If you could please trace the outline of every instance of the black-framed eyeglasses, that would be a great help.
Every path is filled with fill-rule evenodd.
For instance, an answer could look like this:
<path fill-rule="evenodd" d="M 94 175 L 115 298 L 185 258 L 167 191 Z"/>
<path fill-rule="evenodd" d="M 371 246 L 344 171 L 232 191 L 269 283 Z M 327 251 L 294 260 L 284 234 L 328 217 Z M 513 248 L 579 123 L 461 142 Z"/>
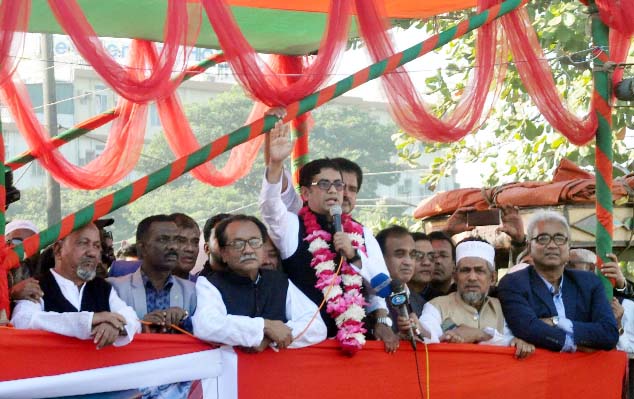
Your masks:
<path fill-rule="evenodd" d="M 245 249 L 247 243 L 253 249 L 257 249 L 262 247 L 264 243 L 262 238 L 252 238 L 247 240 L 237 239 L 230 242 L 226 244 L 226 246 L 238 251 L 241 251 Z"/>
<path fill-rule="evenodd" d="M 549 235 L 549 234 L 544 233 L 536 236 L 532 240 L 543 246 L 549 245 L 552 240 L 557 246 L 561 246 L 565 245 L 568 241 L 568 237 L 562 234 Z"/>
<path fill-rule="evenodd" d="M 332 186 L 334 186 L 337 192 L 338 191 L 343 191 L 344 187 L 345 187 L 345 183 L 341 180 L 330 181 L 325 179 L 321 179 L 320 181 L 314 182 L 311 183 L 311 186 L 316 186 L 320 189 L 324 191 L 329 191 Z"/>

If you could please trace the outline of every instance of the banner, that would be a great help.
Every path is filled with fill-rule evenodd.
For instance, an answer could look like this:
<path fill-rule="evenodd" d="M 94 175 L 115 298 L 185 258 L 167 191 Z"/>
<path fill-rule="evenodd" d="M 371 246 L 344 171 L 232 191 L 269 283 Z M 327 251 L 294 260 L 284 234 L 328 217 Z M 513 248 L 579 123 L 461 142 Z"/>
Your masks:
<path fill-rule="evenodd" d="M 256 399 L 269 398 L 335 399 L 399 397 L 404 398 L 462 398 L 476 399 L 515 398 L 547 398 L 570 399 L 589 398 L 620 399 L 627 367 L 627 357 L 624 352 L 560 353 L 538 350 L 529 359 L 515 360 L 513 348 L 465 344 L 419 344 L 415 353 L 405 341 L 395 355 L 385 354 L 382 342 L 370 341 L 354 356 L 350 357 L 343 354 L 332 340 L 307 348 L 249 354 L 226 347 L 215 349 L 200 341 L 182 335 L 138 334 L 132 343 L 124 347 L 96 350 L 93 343 L 44 332 L 0 328 L 0 397 L 9 399 L 52 397 L 130 390 L 185 381 L 202 380 L 202 384 L 193 383 L 188 398 Z"/>

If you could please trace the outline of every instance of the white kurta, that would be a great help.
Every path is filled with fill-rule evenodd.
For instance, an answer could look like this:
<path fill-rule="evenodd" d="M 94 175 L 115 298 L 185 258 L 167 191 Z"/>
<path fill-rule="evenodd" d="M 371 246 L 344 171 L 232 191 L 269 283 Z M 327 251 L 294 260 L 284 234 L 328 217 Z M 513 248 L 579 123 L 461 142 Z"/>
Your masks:
<path fill-rule="evenodd" d="M 75 312 L 48 312 L 44 310 L 44 297 L 37 303 L 27 300 L 18 300 L 11 321 L 16 328 L 23 329 L 34 329 L 47 331 L 84 340 L 91 339 L 92 323 L 94 312 L 85 311 Z M 127 336 L 120 336 L 114 343 L 115 347 L 125 345 L 132 341 L 134 334 L 141 331 L 140 323 L 134 310 L 123 302 L 117 294 L 113 287 L 110 292 L 109 301 L 110 311 L 122 315 L 126 320 L 126 326 Z M 51 271 L 63 295 L 75 308 L 80 309 L 86 283 L 78 288 L 75 283 L 59 275 L 55 270 Z"/>
<path fill-rule="evenodd" d="M 622 305 L 624 309 L 624 314 L 621 322 L 624 332 L 619 338 L 617 345 L 617 349 L 623 351 L 630 353 L 634 353 L 634 301 L 628 299 L 624 299 Z"/>
<path fill-rule="evenodd" d="M 302 206 L 301 200 L 289 183 L 286 190 L 282 192 L 282 180 L 285 175 L 290 183 L 290 174 L 285 170 L 279 182 L 271 185 L 264 176 L 260 198 L 260 211 L 265 222 L 268 226 L 271 238 L 279 250 L 282 260 L 292 256 L 298 247 L 299 221 L 297 213 Z M 351 265 L 369 285 L 372 278 L 380 274 L 389 275 L 380 247 L 371 230 L 363 226 L 365 244 L 367 255 L 359 251 L 361 259 L 361 268 Z M 370 295 L 367 309 L 368 314 L 378 309 L 387 309 L 385 300 L 375 295 Z"/>
<path fill-rule="evenodd" d="M 254 347 L 260 345 L 264 337 L 264 319 L 260 317 L 253 317 L 228 314 L 220 291 L 204 277 L 199 277 L 196 282 L 197 304 L 196 312 L 192 318 L 194 335 L 204 340 L 233 346 Z M 293 338 L 299 335 L 306 327 L 316 312 L 317 315 L 308 329 L 299 339 L 293 341 L 288 348 L 299 348 L 318 343 L 326 339 L 327 329 L 314 303 L 289 281 L 286 298 L 286 324 L 292 331 Z"/>

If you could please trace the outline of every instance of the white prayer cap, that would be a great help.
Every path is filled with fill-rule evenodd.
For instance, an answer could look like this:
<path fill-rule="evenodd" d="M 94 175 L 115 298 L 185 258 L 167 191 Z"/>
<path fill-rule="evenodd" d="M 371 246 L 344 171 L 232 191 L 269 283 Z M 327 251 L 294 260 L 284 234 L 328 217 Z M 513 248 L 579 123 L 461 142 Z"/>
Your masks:
<path fill-rule="evenodd" d="M 5 235 L 20 229 L 24 229 L 29 230 L 36 234 L 40 233 L 38 229 L 32 221 L 22 220 L 15 220 L 6 224 Z"/>
<path fill-rule="evenodd" d="M 462 258 L 469 257 L 475 257 L 483 259 L 488 262 L 489 268 L 493 271 L 495 268 L 495 264 L 494 259 L 495 255 L 495 251 L 493 246 L 486 242 L 478 241 L 464 241 L 459 244 L 456 248 L 456 265 Z"/>

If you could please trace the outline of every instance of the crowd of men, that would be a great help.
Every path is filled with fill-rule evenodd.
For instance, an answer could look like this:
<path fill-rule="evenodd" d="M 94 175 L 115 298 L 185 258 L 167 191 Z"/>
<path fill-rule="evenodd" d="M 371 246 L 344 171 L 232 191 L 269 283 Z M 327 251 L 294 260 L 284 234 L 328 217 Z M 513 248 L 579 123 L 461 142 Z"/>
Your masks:
<path fill-rule="evenodd" d="M 614 299 L 609 303 L 600 280 L 594 273 L 598 261 L 591 251 L 570 249 L 570 229 L 565 218 L 551 211 L 536 212 L 525 229 L 516 207 L 502 207 L 501 231 L 509 235 L 517 252 L 525 249 L 522 261 L 498 282 L 494 246 L 475 236 L 454 243 L 452 235 L 472 229 L 465 221 L 469 208 L 460 209 L 450 218 L 445 231 L 411 232 L 401 226 L 390 226 L 376 234 L 350 217 L 364 178 L 360 166 L 346 159 L 317 159 L 302 167 L 299 178 L 300 194 L 291 187 L 290 175 L 284 166 L 292 147 L 287 128 L 279 123 L 270 133 L 269 159 L 260 194 L 260 219 L 250 215 L 216 214 L 206 222 L 201 232 L 207 259 L 200 273 L 192 274 L 199 250 L 200 226 L 186 214 L 152 215 L 138 223 L 135 248 L 136 260 L 114 260 L 111 235 L 105 229 L 112 220 L 98 220 L 68 235 L 50 248 L 47 254 L 28 259 L 11 273 L 12 323 L 16 328 L 45 330 L 94 342 L 97 347 L 126 345 L 139 333 L 190 333 L 201 339 L 237 347 L 249 352 L 309 346 L 343 334 L 339 317 L 333 315 L 331 302 L 340 290 L 357 290 L 362 297 L 365 338 L 383 341 L 387 353 L 396 352 L 402 342 L 461 343 L 513 346 L 518 359 L 532 355 L 536 348 L 565 352 L 619 349 L 634 352 L 634 308 L 632 284 L 624 278 L 614 254 L 599 270 L 615 282 Z M 39 231 L 30 221 L 13 221 L 7 225 L 7 243 L 14 245 Z M 341 262 L 349 269 L 343 279 L 337 278 L 336 269 Z M 396 294 L 403 294 L 406 301 L 395 301 Z M 334 272 L 323 272 L 332 265 Z M 339 206 L 342 214 L 332 211 Z"/>

